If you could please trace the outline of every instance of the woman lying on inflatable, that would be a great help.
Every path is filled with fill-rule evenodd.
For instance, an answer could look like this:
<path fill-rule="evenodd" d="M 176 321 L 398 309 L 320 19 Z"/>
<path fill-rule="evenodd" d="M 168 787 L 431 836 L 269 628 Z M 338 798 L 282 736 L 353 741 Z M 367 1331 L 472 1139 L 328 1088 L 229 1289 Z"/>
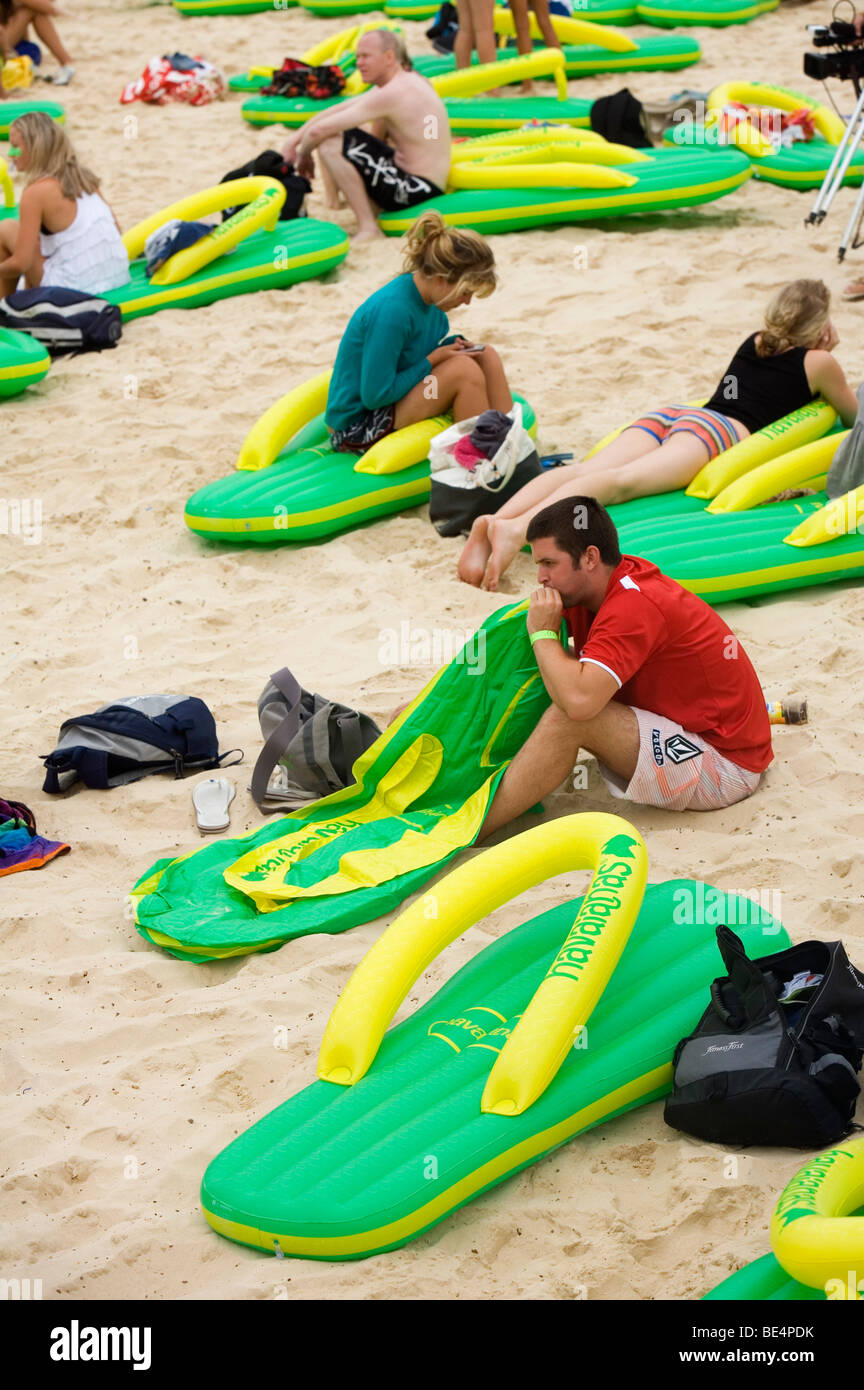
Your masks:
<path fill-rule="evenodd" d="M 531 481 L 492 517 L 484 516 L 476 520 L 459 562 L 459 575 L 466 582 L 492 590 L 525 542 L 526 528 L 534 515 L 552 502 L 576 494 L 587 494 L 607 505 L 687 487 L 707 460 L 821 395 L 850 428 L 857 417 L 857 400 L 832 352 L 839 340 L 829 315 L 830 293 L 822 281 L 797 280 L 782 287 L 768 305 L 764 329 L 742 342 L 712 396 L 702 408 L 665 407 L 644 415 L 587 460 L 545 474 Z"/>
<path fill-rule="evenodd" d="M 326 422 L 332 433 L 332 448 L 360 454 L 394 431 L 449 411 L 457 422 L 491 409 L 507 412 L 514 404 L 500 358 L 493 348 L 474 345 L 459 337 L 447 337 L 449 326 L 445 311 L 470 303 L 473 295 L 488 297 L 497 285 L 493 253 L 480 234 L 447 226 L 438 212 L 431 211 L 420 217 L 406 238 L 405 271 L 368 298 L 352 316 L 339 347 L 327 399 Z"/>

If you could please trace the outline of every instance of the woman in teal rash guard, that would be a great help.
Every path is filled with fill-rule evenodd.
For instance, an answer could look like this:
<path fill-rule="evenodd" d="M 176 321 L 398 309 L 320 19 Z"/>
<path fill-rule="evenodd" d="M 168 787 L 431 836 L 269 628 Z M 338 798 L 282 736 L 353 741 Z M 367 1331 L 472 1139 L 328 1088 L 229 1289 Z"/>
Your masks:
<path fill-rule="evenodd" d="M 450 411 L 457 422 L 491 409 L 510 411 L 513 400 L 499 356 L 492 347 L 472 344 L 463 338 L 450 336 L 446 310 L 469 304 L 473 296 L 487 297 L 497 285 L 493 252 L 478 233 L 447 226 L 439 214 L 431 210 L 419 218 L 406 238 L 405 271 L 370 297 L 354 312 L 340 344 L 330 384 L 326 413 L 333 449 L 361 453 L 396 429 Z"/>

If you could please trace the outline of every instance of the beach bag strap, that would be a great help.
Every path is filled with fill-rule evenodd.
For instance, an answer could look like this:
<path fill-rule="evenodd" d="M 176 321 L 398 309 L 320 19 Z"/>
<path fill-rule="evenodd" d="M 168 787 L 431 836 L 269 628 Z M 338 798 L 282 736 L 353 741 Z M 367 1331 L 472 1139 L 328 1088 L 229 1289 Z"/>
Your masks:
<path fill-rule="evenodd" d="M 256 762 L 252 775 L 250 791 L 259 809 L 264 810 L 263 804 L 271 776 L 281 758 L 300 730 L 300 710 L 303 690 L 289 668 L 283 668 L 270 676 L 271 682 L 285 698 L 287 711 L 282 720 L 268 738 Z"/>

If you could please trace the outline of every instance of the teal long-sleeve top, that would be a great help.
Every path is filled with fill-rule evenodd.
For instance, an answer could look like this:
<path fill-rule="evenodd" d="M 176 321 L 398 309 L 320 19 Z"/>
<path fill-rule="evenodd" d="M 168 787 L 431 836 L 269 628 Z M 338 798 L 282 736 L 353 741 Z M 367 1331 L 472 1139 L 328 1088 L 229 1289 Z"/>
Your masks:
<path fill-rule="evenodd" d="M 367 412 L 399 401 L 432 371 L 428 356 L 448 333 L 449 323 L 446 314 L 435 305 L 424 303 L 411 274 L 405 273 L 395 278 L 373 294 L 356 310 L 349 322 L 339 346 L 329 389 L 325 420 L 330 429 L 343 430 Z"/>

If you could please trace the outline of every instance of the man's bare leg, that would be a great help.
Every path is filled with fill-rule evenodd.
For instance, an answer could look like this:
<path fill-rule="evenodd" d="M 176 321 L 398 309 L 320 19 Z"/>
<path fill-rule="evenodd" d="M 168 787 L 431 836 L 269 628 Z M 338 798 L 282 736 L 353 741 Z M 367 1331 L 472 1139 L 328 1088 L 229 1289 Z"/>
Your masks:
<path fill-rule="evenodd" d="M 380 239 L 385 235 L 378 226 L 376 212 L 368 197 L 364 183 L 358 171 L 341 153 L 342 145 L 341 137 L 334 136 L 322 142 L 319 148 L 322 163 L 331 177 L 336 188 L 344 194 L 349 206 L 354 213 L 358 224 L 354 239 L 358 243 Z"/>
<path fill-rule="evenodd" d="M 619 702 L 611 701 L 596 717 L 583 721 L 572 721 L 554 705 L 546 711 L 535 729 L 512 761 L 498 787 L 478 837 L 478 842 L 484 840 L 557 789 L 571 773 L 580 749 L 591 752 L 618 775 L 629 780 L 635 771 L 639 753 L 639 732 L 637 718 L 629 707 Z"/>
<path fill-rule="evenodd" d="M 330 209 L 336 210 L 346 206 L 345 200 L 334 180 L 326 163 L 322 158 L 320 166 L 326 206 Z"/>

